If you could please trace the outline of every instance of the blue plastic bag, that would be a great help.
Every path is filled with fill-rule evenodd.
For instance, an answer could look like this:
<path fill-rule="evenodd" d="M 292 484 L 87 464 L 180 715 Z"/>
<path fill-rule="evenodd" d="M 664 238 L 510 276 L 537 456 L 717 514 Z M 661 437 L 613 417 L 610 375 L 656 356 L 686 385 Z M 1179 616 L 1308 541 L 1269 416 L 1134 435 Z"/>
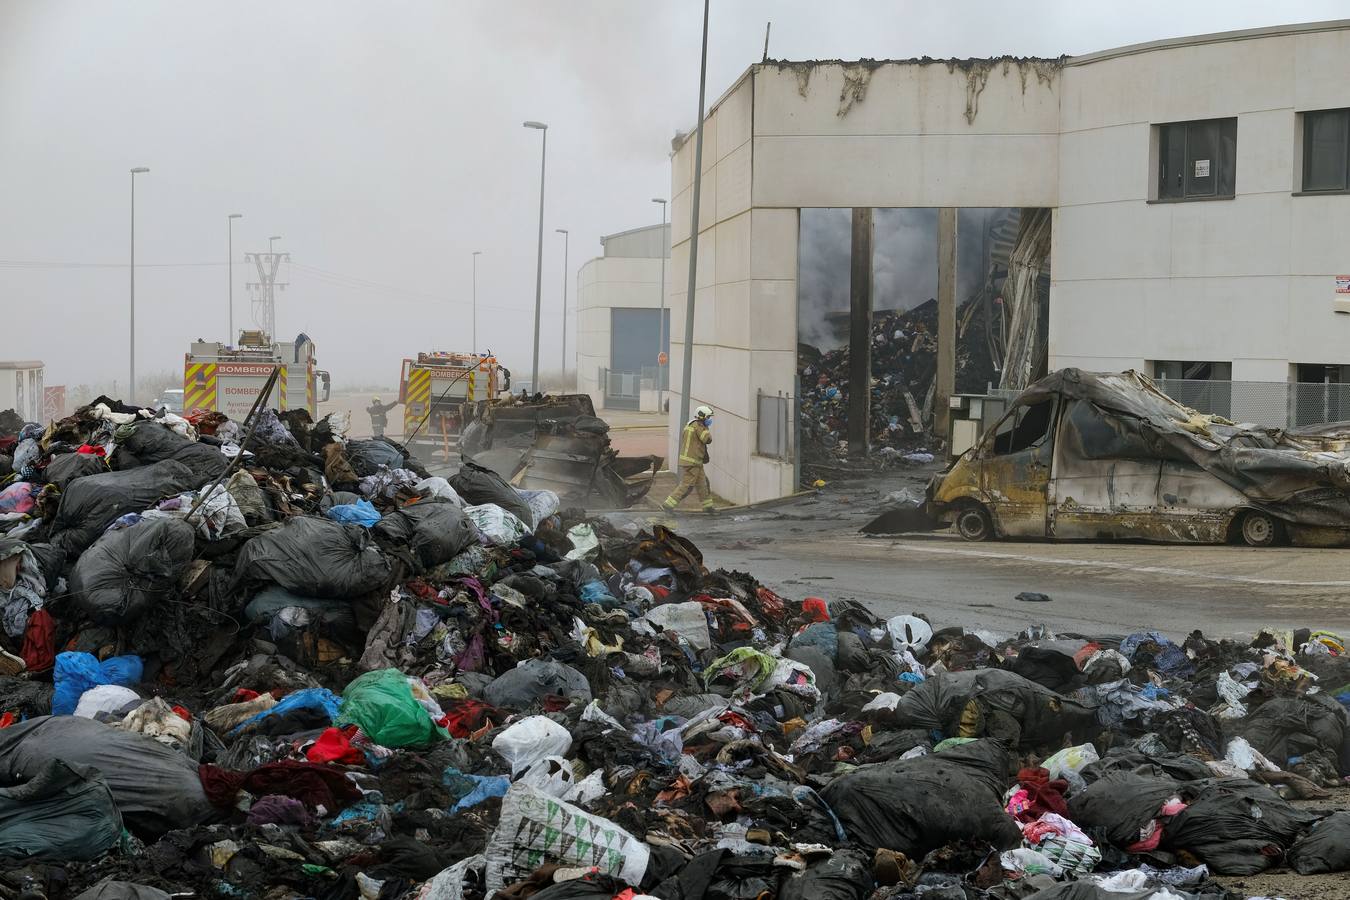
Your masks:
<path fill-rule="evenodd" d="M 336 505 L 327 510 L 325 514 L 329 519 L 343 523 L 356 524 L 368 528 L 380 521 L 381 515 L 367 499 L 359 499 L 355 503 Z"/>
<path fill-rule="evenodd" d="M 143 676 L 143 663 L 139 657 L 130 655 L 110 658 L 101 663 L 91 654 L 80 652 L 62 652 L 56 656 L 53 674 L 54 688 L 52 703 L 52 715 L 70 715 L 74 713 L 81 695 L 89 689 L 102 685 L 129 686 L 140 682 Z"/>
<path fill-rule="evenodd" d="M 309 688 L 293 692 L 285 697 L 274 706 L 242 722 L 232 730 L 231 734 L 236 734 L 248 726 L 268 717 L 289 712 L 298 709 L 310 709 L 323 712 L 328 716 L 330 723 L 338 717 L 341 702 L 341 698 L 326 688 Z"/>

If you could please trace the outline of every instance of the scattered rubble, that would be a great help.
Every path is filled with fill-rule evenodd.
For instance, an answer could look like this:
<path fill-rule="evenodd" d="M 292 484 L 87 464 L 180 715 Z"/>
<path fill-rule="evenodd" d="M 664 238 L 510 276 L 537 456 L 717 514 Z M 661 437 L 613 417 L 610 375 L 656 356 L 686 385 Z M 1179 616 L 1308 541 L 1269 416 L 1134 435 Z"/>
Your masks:
<path fill-rule="evenodd" d="M 865 900 L 1238 897 L 1213 876 L 1347 870 L 1345 790 L 1350 769 L 1350 657 L 1337 634 L 1269 629 L 1248 644 L 1147 631 L 1125 636 L 1054 634 L 1037 625 L 1011 637 L 944 627 L 919 613 L 882 620 L 857 601 L 783 598 L 746 573 L 707 570 L 698 547 L 670 529 L 567 509 L 554 491 L 518 489 L 490 470 L 469 465 L 451 479 L 432 477 L 395 442 L 347 440 L 342 418 L 259 412 L 253 421 L 152 414 L 105 399 L 47 427 L 21 423 L 0 437 L 5 507 L 0 508 L 0 896 L 30 899 L 211 897 L 503 900 Z"/>

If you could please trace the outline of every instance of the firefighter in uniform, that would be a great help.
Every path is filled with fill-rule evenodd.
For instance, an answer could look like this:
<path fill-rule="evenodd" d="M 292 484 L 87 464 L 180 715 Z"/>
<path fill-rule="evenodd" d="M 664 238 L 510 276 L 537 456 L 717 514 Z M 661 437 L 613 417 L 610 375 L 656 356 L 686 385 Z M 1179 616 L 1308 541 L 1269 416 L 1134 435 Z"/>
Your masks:
<path fill-rule="evenodd" d="M 679 484 L 663 504 L 664 509 L 672 512 L 687 495 L 696 491 L 704 511 L 711 514 L 716 512 L 704 466 L 710 459 L 708 447 L 712 440 L 710 428 L 713 420 L 713 410 L 706 406 L 699 406 L 695 411 L 695 417 L 683 428 L 680 443 L 679 461 L 682 471 L 682 477 Z"/>
<path fill-rule="evenodd" d="M 374 397 L 371 406 L 367 407 L 366 411 L 370 417 L 372 426 L 373 437 L 382 437 L 388 424 L 387 412 L 400 403 L 396 400 L 386 404 L 382 404 L 379 397 Z"/>

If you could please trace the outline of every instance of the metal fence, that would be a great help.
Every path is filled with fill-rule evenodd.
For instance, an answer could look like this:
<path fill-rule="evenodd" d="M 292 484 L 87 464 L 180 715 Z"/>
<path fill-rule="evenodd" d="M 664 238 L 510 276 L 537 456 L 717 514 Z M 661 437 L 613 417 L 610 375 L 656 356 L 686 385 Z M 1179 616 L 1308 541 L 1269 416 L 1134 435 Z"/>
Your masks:
<path fill-rule="evenodd" d="M 796 429 L 796 407 L 792 396 L 784 393 L 770 394 L 757 391 L 757 434 L 756 451 L 758 455 L 786 461 L 796 459 L 793 441 Z"/>
<path fill-rule="evenodd" d="M 1297 427 L 1314 425 L 1350 419 L 1350 384 L 1161 379 L 1156 382 L 1161 390 L 1180 402 L 1201 412 L 1216 414 L 1238 421 L 1273 426 Z"/>
<path fill-rule="evenodd" d="M 639 409 L 641 400 L 642 378 L 641 373 L 621 372 L 602 367 L 599 369 L 598 378 L 604 397 L 604 406 L 608 409 Z"/>
<path fill-rule="evenodd" d="M 1158 388 L 1177 401 L 1200 412 L 1218 415 L 1237 421 L 1277 427 L 1298 427 L 1350 420 L 1350 384 L 1202 380 L 1188 379 L 1155 379 Z M 988 393 L 1013 399 L 1021 392 L 992 388 Z"/>

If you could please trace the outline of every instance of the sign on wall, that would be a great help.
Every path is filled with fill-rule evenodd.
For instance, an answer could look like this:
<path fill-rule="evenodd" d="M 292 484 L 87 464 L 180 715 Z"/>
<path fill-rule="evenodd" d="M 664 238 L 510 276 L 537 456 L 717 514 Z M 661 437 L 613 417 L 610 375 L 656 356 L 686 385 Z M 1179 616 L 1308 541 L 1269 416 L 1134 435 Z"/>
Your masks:
<path fill-rule="evenodd" d="M 1337 275 L 1335 278 L 1335 293 L 1340 294 L 1350 294 L 1350 275 Z"/>

